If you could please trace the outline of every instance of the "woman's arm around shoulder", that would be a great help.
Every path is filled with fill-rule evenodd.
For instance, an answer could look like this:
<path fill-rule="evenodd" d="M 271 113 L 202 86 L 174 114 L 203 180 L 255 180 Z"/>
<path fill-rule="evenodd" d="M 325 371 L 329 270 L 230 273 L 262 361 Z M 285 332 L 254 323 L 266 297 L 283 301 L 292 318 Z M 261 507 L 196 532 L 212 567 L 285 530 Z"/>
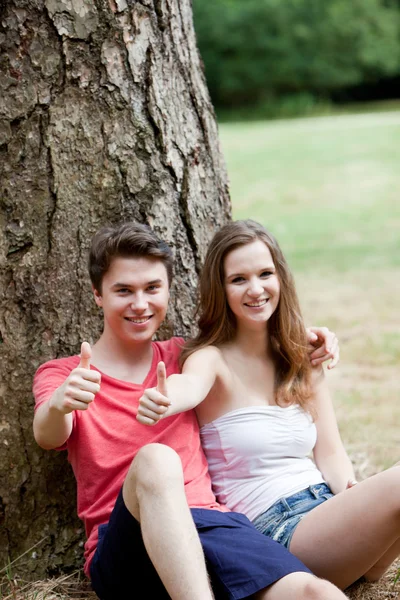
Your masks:
<path fill-rule="evenodd" d="M 344 447 L 341 437 L 331 397 L 323 369 L 321 366 L 313 369 L 313 382 L 314 404 L 316 413 L 315 420 L 317 431 L 317 440 L 314 449 L 314 459 L 317 466 L 322 473 L 333 493 L 336 494 L 346 489 L 349 485 L 349 481 L 355 481 L 354 470 L 350 459 Z"/>

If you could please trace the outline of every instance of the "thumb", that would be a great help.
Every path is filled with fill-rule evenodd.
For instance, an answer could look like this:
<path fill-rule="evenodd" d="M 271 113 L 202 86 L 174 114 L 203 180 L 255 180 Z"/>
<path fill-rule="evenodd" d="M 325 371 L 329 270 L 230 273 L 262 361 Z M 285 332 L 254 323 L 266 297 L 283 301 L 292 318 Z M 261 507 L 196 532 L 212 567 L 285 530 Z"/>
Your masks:
<path fill-rule="evenodd" d="M 161 361 L 158 363 L 157 370 L 157 391 L 161 393 L 163 395 L 167 397 L 168 397 L 167 385 L 166 384 L 166 372 L 165 363 Z"/>
<path fill-rule="evenodd" d="M 81 346 L 80 360 L 79 367 L 87 369 L 90 369 L 91 353 L 91 347 L 89 343 L 87 342 L 83 342 Z"/>
<path fill-rule="evenodd" d="M 308 329 L 307 330 L 307 339 L 308 343 L 311 343 L 315 342 L 319 339 L 317 334 L 310 328 Z"/>

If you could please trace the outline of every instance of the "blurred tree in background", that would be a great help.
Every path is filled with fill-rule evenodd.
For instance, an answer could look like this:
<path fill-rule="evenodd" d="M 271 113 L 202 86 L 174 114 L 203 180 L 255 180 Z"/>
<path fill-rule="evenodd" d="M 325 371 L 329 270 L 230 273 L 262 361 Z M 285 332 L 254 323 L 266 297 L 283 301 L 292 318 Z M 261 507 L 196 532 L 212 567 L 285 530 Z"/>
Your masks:
<path fill-rule="evenodd" d="M 400 51 L 400 0 L 305 0 L 193 0 L 194 20 L 200 51 L 204 62 L 208 84 L 214 104 L 218 109 L 256 106 L 261 104 L 290 103 L 299 104 L 313 102 L 319 99 L 330 100 L 340 99 L 341 91 L 348 100 L 352 97 L 351 90 L 364 86 L 369 89 L 390 77 L 393 85 L 386 85 L 388 97 L 399 97 Z"/>

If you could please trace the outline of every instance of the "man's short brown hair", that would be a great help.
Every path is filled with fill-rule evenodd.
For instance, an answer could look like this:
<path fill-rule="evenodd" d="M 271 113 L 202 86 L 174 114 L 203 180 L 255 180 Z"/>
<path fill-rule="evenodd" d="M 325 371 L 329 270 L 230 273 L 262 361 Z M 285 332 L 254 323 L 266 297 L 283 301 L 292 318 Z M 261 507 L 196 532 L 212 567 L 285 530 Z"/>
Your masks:
<path fill-rule="evenodd" d="M 112 260 L 118 257 L 127 258 L 147 257 L 157 259 L 163 263 L 167 271 L 169 285 L 171 285 L 173 274 L 173 255 L 170 247 L 155 234 L 149 226 L 133 222 L 126 222 L 115 226 L 105 226 L 98 231 L 92 239 L 89 256 L 89 274 L 93 287 L 100 293 L 104 276 L 110 268 Z"/>

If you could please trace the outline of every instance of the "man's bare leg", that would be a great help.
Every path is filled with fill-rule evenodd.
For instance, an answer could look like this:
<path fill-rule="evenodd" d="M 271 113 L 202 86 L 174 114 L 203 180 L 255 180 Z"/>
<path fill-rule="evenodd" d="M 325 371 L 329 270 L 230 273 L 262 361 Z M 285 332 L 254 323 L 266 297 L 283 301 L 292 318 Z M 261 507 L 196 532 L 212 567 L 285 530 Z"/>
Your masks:
<path fill-rule="evenodd" d="M 303 572 L 297 572 L 286 576 L 256 595 L 256 600 L 344 600 L 348 597 L 338 588 L 328 581 L 318 578 L 313 575 Z"/>
<path fill-rule="evenodd" d="M 126 507 L 140 524 L 144 543 L 149 556 L 172 600 L 212 600 L 214 596 L 211 590 L 202 547 L 185 495 L 182 467 L 179 456 L 170 447 L 159 444 L 150 444 L 140 449 L 132 463 L 123 486 L 123 496 Z"/>

